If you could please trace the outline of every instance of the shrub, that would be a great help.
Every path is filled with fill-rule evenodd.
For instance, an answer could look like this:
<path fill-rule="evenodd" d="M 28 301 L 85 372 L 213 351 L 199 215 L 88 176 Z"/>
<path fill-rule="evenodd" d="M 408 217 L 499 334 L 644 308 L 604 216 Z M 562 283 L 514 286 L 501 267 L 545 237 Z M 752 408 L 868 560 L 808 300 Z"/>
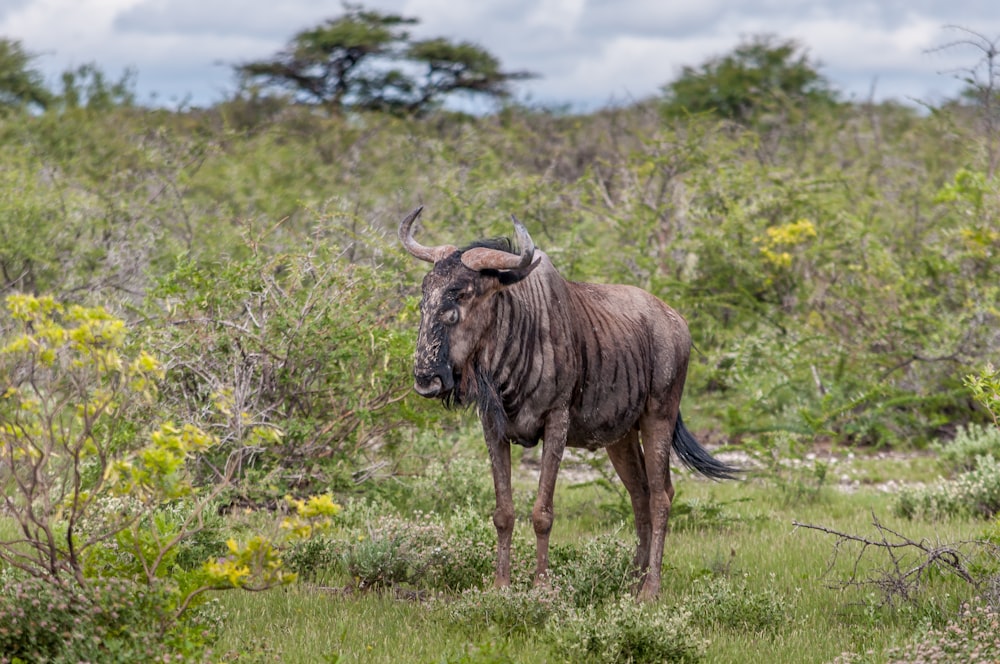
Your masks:
<path fill-rule="evenodd" d="M 1000 661 L 1000 612 L 995 608 L 980 603 L 964 606 L 958 616 L 939 629 L 931 629 L 923 633 L 910 644 L 887 651 L 887 661 L 891 664 L 903 664 L 911 662 L 937 662 L 943 664 L 986 664 Z"/>
<path fill-rule="evenodd" d="M 691 621 L 691 614 L 685 610 L 678 610 L 662 604 L 640 605 L 629 595 L 603 605 L 573 609 L 556 621 L 550 622 L 547 632 L 557 653 L 569 662 L 583 662 L 628 663 L 635 664 L 669 662 L 697 662 L 703 658 L 706 644 Z"/>
<path fill-rule="evenodd" d="M 445 521 L 433 513 L 417 514 L 415 521 L 393 516 L 383 517 L 366 533 L 358 535 L 349 547 L 345 557 L 347 570 L 360 588 L 381 589 L 404 584 L 426 589 L 453 592 L 481 586 L 493 565 L 493 547 L 491 543 L 495 538 L 489 519 L 470 507 L 460 508 Z"/>
<path fill-rule="evenodd" d="M 328 495 L 290 501 L 286 517 L 269 533 L 254 533 L 243 543 L 230 538 L 222 547 L 211 508 L 227 477 L 223 476 L 207 487 L 195 487 L 190 466 L 197 456 L 216 445 L 217 439 L 192 425 L 176 426 L 153 417 L 161 364 L 154 356 L 127 346 L 125 323 L 103 309 L 61 305 L 51 298 L 9 295 L 10 327 L 0 330 L 0 373 L 9 380 L 0 399 L 0 505 L 19 533 L 17 539 L 0 539 L 0 563 L 48 587 L 48 592 L 72 605 L 81 603 L 116 619 L 119 601 L 135 589 L 149 608 L 145 613 L 164 637 L 184 628 L 191 610 L 203 602 L 209 589 L 245 588 L 259 590 L 295 579 L 281 567 L 280 550 L 286 541 L 307 537 L 329 525 L 338 508 Z"/>
<path fill-rule="evenodd" d="M 597 604 L 626 593 L 637 580 L 637 571 L 632 564 L 632 552 L 630 547 L 614 534 L 584 541 L 581 546 L 552 546 L 550 554 L 550 578 L 568 604 L 579 608 Z"/>
<path fill-rule="evenodd" d="M 976 374 L 970 374 L 965 377 L 963 382 L 975 400 L 985 408 L 992 418 L 995 426 L 1000 427 L 1000 369 L 995 368 L 992 363 L 988 363 Z"/>
<path fill-rule="evenodd" d="M 411 532 L 403 532 L 408 526 L 404 523 L 396 523 L 391 525 L 384 524 L 369 537 L 360 537 L 358 543 L 351 547 L 347 554 L 346 565 L 357 586 L 362 589 L 380 590 L 396 585 L 416 582 L 421 575 L 420 560 L 407 545 L 413 541 Z"/>
<path fill-rule="evenodd" d="M 759 592 L 750 588 L 746 575 L 735 579 L 725 576 L 699 578 L 694 592 L 685 602 L 684 606 L 691 612 L 693 621 L 702 627 L 719 626 L 731 629 L 755 632 L 774 632 L 788 622 L 788 608 L 780 596 L 771 587 Z"/>
<path fill-rule="evenodd" d="M 61 663 L 93 662 L 130 664 L 137 661 L 208 661 L 210 646 L 219 625 L 220 617 L 207 609 L 210 605 L 203 605 L 199 611 L 189 613 L 182 622 L 173 622 L 166 632 L 162 632 L 164 598 L 157 595 L 157 591 L 122 579 L 109 579 L 93 584 L 84 595 L 71 585 L 60 585 L 30 577 L 22 580 L 5 579 L 0 592 L 0 664 L 22 661 Z"/>
<path fill-rule="evenodd" d="M 995 458 L 1000 458 L 1000 428 L 993 426 L 983 426 L 971 424 L 967 427 L 960 427 L 952 441 L 943 444 L 939 443 L 933 446 L 938 452 L 941 459 L 951 471 L 958 472 L 975 470 L 977 457 L 988 456 Z"/>
<path fill-rule="evenodd" d="M 282 558 L 284 564 L 287 569 L 297 575 L 300 580 L 312 582 L 318 581 L 326 572 L 337 569 L 343 555 L 343 544 L 338 540 L 328 536 L 321 536 L 293 543 Z"/>
<path fill-rule="evenodd" d="M 451 623 L 455 623 L 474 633 L 486 629 L 505 635 L 527 632 L 544 627 L 553 616 L 560 615 L 563 605 L 557 590 L 549 586 L 540 586 L 526 589 L 512 587 L 484 590 L 473 588 L 464 591 L 459 598 L 442 606 L 441 610 Z"/>
<path fill-rule="evenodd" d="M 953 480 L 944 480 L 934 485 L 917 488 L 905 488 L 897 495 L 894 508 L 897 515 L 908 518 L 926 518 L 935 519 L 960 516 L 989 517 L 1000 512 L 1000 460 L 991 456 L 976 457 L 976 469 L 959 475 Z"/>
<path fill-rule="evenodd" d="M 403 333 L 399 322 L 414 315 L 413 303 L 400 295 L 395 272 L 376 264 L 374 257 L 361 263 L 361 255 L 381 255 L 385 248 L 379 233 L 370 232 L 366 243 L 314 238 L 306 248 L 275 253 L 282 240 L 258 237 L 247 242 L 252 255 L 211 264 L 180 260 L 172 272 L 159 280 L 147 303 L 150 317 L 158 321 L 147 330 L 152 347 L 163 357 L 167 380 L 160 400 L 182 420 L 216 432 L 220 442 L 211 457 L 217 466 L 233 468 L 233 482 L 243 491 L 242 499 L 258 503 L 278 499 L 286 492 L 330 487 L 331 473 L 327 466 L 346 459 L 349 465 L 363 449 L 376 445 L 386 450 L 400 440 L 401 423 L 418 418 L 424 404 L 412 406 L 402 400 L 411 381 L 412 333 Z M 284 435 L 265 445 L 252 432 L 278 429 Z"/>

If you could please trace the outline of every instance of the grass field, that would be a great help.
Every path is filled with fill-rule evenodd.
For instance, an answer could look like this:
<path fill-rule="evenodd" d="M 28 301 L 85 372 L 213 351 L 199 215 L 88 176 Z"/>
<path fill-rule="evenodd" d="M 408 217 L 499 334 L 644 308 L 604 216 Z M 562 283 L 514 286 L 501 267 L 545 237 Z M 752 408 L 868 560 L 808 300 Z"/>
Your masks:
<path fill-rule="evenodd" d="M 765 629 L 741 626 L 738 621 L 699 627 L 698 637 L 707 641 L 703 662 L 830 662 L 843 652 L 872 653 L 865 661 L 884 661 L 881 652 L 910 640 L 929 624 L 942 625 L 972 593 L 970 585 L 943 572 L 932 570 L 915 600 L 882 607 L 884 596 L 873 587 L 840 587 L 851 575 L 862 549 L 845 545 L 833 562 L 835 536 L 792 525 L 796 521 L 874 538 L 873 514 L 885 525 L 915 541 L 954 542 L 978 538 L 986 527 L 983 521 L 960 519 L 932 522 L 906 521 L 893 515 L 893 496 L 885 481 L 933 482 L 940 469 L 931 456 L 881 457 L 804 462 L 799 469 L 759 474 L 741 482 L 713 483 L 680 474 L 673 531 L 668 538 L 660 606 L 679 612 L 700 589 L 721 579 L 731 579 L 750 596 L 768 596 L 781 619 Z M 559 630 L 559 616 L 550 617 L 547 629 L 540 625 L 511 631 L 455 619 L 447 609 L 454 596 L 414 599 L 413 593 L 344 591 L 352 583 L 342 574 L 333 574 L 319 582 L 260 594 L 226 593 L 218 598 L 230 617 L 215 653 L 227 661 L 342 662 L 557 662 L 561 657 L 552 647 L 551 630 Z M 600 482 L 562 483 L 557 491 L 553 546 L 576 546 L 610 532 L 632 546 L 631 523 L 622 519 L 622 496 Z M 521 507 L 515 539 L 516 557 L 523 562 L 516 571 L 515 586 L 527 587 L 534 544 L 529 519 Z M 890 561 L 884 550 L 870 548 L 859 561 L 856 579 L 875 579 Z M 526 496 L 530 490 L 530 476 L 521 478 Z"/>

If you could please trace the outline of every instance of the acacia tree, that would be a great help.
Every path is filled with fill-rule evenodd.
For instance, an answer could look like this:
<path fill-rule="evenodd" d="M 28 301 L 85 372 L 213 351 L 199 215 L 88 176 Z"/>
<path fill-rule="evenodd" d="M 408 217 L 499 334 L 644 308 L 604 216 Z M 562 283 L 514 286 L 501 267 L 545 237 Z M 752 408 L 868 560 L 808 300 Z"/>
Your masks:
<path fill-rule="evenodd" d="M 408 59 L 423 66 L 424 73 L 420 83 L 406 105 L 407 111 L 418 112 L 434 104 L 441 98 L 455 92 L 482 94 L 496 98 L 503 98 L 509 96 L 508 84 L 513 81 L 531 78 L 536 75 L 526 71 L 503 72 L 498 59 L 483 49 L 469 42 L 453 43 L 441 37 L 412 43 L 407 52 Z"/>
<path fill-rule="evenodd" d="M 443 38 L 412 41 L 406 27 L 418 23 L 418 19 L 363 9 L 360 5 L 345 4 L 343 15 L 295 35 L 287 47 L 269 59 L 236 65 L 235 69 L 244 84 L 290 92 L 299 103 L 325 105 L 337 114 L 348 108 L 389 111 L 419 114 L 439 104 L 451 93 L 464 92 L 498 98 L 510 96 L 509 83 L 533 76 L 527 72 L 504 72 L 495 57 L 480 47 L 469 43 L 453 43 Z"/>
<path fill-rule="evenodd" d="M 836 96 L 826 78 L 818 72 L 816 63 L 810 60 L 802 47 L 794 40 L 782 40 L 773 35 L 756 35 L 736 47 L 731 53 L 710 59 L 698 67 L 684 66 L 679 78 L 663 87 L 667 114 L 674 115 L 693 113 L 713 112 L 722 117 L 742 122 L 750 122 L 763 111 L 777 108 L 815 104 L 830 105 L 836 102 Z"/>

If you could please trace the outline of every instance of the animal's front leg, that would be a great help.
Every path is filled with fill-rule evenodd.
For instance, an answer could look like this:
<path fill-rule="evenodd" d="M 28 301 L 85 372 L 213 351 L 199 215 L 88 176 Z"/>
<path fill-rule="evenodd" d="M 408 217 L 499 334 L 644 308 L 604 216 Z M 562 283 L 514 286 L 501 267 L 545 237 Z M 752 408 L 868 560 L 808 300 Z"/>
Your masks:
<path fill-rule="evenodd" d="M 568 425 L 568 412 L 564 411 L 549 416 L 546 422 L 538 490 L 532 514 L 533 525 L 536 536 L 536 567 L 534 580 L 535 586 L 544 583 L 547 576 L 549 539 L 554 517 L 553 505 L 555 485 L 559 468 L 566 444 Z"/>
<path fill-rule="evenodd" d="M 496 442 L 488 440 L 488 444 L 495 490 L 496 506 L 493 519 L 497 532 L 497 550 L 495 587 L 505 587 L 510 585 L 511 554 L 512 536 L 515 521 L 511 481 L 511 458 L 510 443 L 506 441 Z"/>

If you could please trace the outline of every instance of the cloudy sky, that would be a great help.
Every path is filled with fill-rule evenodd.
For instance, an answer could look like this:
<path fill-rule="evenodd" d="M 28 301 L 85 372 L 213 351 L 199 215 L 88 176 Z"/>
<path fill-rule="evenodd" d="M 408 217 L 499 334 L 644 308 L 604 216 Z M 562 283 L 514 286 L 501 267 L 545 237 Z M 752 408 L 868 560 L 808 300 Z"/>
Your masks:
<path fill-rule="evenodd" d="M 541 77 L 518 85 L 518 98 L 528 102 L 584 110 L 646 97 L 677 76 L 683 65 L 698 66 L 708 58 L 728 52 L 744 38 L 763 32 L 800 41 L 837 89 L 848 99 L 887 98 L 934 103 L 954 94 L 962 86 L 955 78 L 956 69 L 974 66 L 983 56 L 972 48 L 934 49 L 967 36 L 947 25 L 969 28 L 993 40 L 1000 38 L 1000 1 L 982 0 L 366 0 L 363 6 L 420 19 L 413 31 L 414 37 L 443 37 L 477 43 L 496 55 L 507 70 L 531 70 Z M 270 57 L 298 31 L 340 14 L 342 5 L 336 0 L 0 0 L 0 37 L 19 39 L 53 86 L 63 70 L 93 62 L 114 79 L 127 68 L 136 70 L 139 101 L 174 107 L 179 104 L 208 105 L 223 99 L 235 89 L 232 64 Z"/>

